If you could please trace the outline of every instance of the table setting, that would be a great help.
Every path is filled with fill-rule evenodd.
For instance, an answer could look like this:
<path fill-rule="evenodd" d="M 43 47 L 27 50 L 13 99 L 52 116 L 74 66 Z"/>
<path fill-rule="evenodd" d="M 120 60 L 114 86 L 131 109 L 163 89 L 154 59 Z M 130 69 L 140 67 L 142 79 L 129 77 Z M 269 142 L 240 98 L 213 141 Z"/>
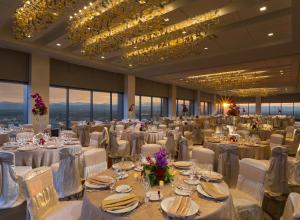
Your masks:
<path fill-rule="evenodd" d="M 83 200 L 83 211 L 80 219 L 144 219 L 148 217 L 159 219 L 200 219 L 205 218 L 227 216 L 231 217 L 232 213 L 232 203 L 228 188 L 221 175 L 217 173 L 200 169 L 193 162 L 179 161 L 169 164 L 168 156 L 163 149 L 154 155 L 155 160 L 147 164 L 143 164 L 141 160 L 137 161 L 120 161 L 114 168 L 108 169 L 87 180 L 85 186 L 85 192 Z M 142 165 L 143 171 L 136 171 L 134 168 Z M 122 172 L 127 174 L 127 178 L 119 178 Z M 191 171 L 187 174 L 180 173 L 183 171 Z M 126 164 L 126 169 L 118 169 Z M 98 187 L 93 187 L 92 183 L 100 186 Z M 129 168 L 133 164 L 134 165 L 130 170 Z"/>

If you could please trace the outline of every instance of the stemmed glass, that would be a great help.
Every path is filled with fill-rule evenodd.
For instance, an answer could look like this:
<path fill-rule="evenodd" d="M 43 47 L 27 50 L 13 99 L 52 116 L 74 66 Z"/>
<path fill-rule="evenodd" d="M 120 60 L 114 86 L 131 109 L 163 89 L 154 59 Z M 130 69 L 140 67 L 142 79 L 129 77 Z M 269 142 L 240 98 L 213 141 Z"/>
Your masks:
<path fill-rule="evenodd" d="M 150 181 L 149 177 L 146 175 L 143 179 L 143 184 L 145 192 L 145 196 L 144 200 L 145 198 L 145 203 L 149 202 L 149 199 L 150 195 L 147 195 L 147 193 L 150 189 L 151 188 Z"/>

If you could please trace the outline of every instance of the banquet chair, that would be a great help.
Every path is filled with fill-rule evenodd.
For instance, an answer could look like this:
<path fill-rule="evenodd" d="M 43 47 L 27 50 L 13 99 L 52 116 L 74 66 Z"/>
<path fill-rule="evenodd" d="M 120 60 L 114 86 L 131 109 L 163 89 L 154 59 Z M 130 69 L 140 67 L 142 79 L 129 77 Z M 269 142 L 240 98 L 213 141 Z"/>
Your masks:
<path fill-rule="evenodd" d="M 19 184 L 21 178 L 17 176 L 15 171 L 13 167 L 14 161 L 14 154 L 10 152 L 2 151 L 0 151 L 0 182 L 1 180 L 0 189 L 0 209 L 4 209 L 11 208 L 21 205 L 25 200 L 23 195 L 21 186 Z"/>
<path fill-rule="evenodd" d="M 206 138 L 211 137 L 212 137 L 212 136 L 215 132 L 215 130 L 211 129 L 202 129 L 203 137 L 204 135 L 204 140 L 206 140 Z"/>
<path fill-rule="evenodd" d="M 135 155 L 136 154 L 140 154 L 141 152 L 141 148 L 145 143 L 146 145 L 145 138 L 145 133 L 143 132 L 132 132 L 131 135 L 131 156 Z"/>
<path fill-rule="evenodd" d="M 233 189 L 229 189 L 232 196 L 234 207 L 238 216 L 238 219 L 244 219 L 251 220 L 262 219 L 262 204 L 264 196 L 264 184 L 267 168 L 265 164 L 261 163 L 257 160 L 249 158 L 247 158 L 240 160 L 239 165 L 240 168 L 239 171 L 238 179 L 236 187 Z"/>
<path fill-rule="evenodd" d="M 79 139 L 81 143 L 81 144 L 83 147 L 87 147 L 89 146 L 90 136 L 90 132 L 91 126 L 89 125 L 80 125 L 79 127 L 78 125 L 79 135 Z"/>
<path fill-rule="evenodd" d="M 218 172 L 222 174 L 226 183 L 231 187 L 235 187 L 237 182 L 239 167 L 238 146 L 234 144 L 220 144 L 219 147 L 218 168 Z"/>
<path fill-rule="evenodd" d="M 290 193 L 286 202 L 282 217 L 281 216 L 280 220 L 299 220 L 300 218 L 300 194 L 296 193 L 292 192 L 294 193 Z"/>
<path fill-rule="evenodd" d="M 287 126 L 286 129 L 286 139 L 293 139 L 294 137 L 295 128 L 292 126 Z"/>
<path fill-rule="evenodd" d="M 288 154 L 291 155 L 296 155 L 298 148 L 298 147 L 300 143 L 300 130 L 295 130 L 294 134 L 293 132 L 293 137 L 291 138 L 287 138 L 285 139 L 285 143 L 286 144 L 282 145 L 288 149 Z"/>
<path fill-rule="evenodd" d="M 59 163 L 53 164 L 51 166 L 53 172 L 54 184 L 56 190 L 58 194 L 59 198 L 65 198 L 73 195 L 77 195 L 81 192 L 83 188 L 82 187 L 80 175 L 79 159 L 79 155 L 80 151 L 78 147 L 74 146 L 71 146 L 67 148 L 62 148 L 59 153 L 60 160 Z"/>
<path fill-rule="evenodd" d="M 166 137 L 167 129 L 167 125 L 163 124 L 159 124 L 158 127 L 159 129 L 163 130 L 164 137 L 165 135 Z"/>
<path fill-rule="evenodd" d="M 202 168 L 206 170 L 213 171 L 213 168 L 215 155 L 214 151 L 207 148 L 198 147 L 194 147 L 192 151 L 192 159 L 198 166 L 198 167 Z"/>
<path fill-rule="evenodd" d="M 188 143 L 186 138 L 181 136 L 179 140 L 178 149 L 178 160 L 181 161 L 189 161 L 190 158 L 189 149 Z"/>
<path fill-rule="evenodd" d="M 295 157 L 288 156 L 288 162 L 287 160 L 288 166 L 288 181 L 289 185 L 296 185 L 300 186 L 300 143 L 298 146 L 297 152 L 295 156 Z"/>
<path fill-rule="evenodd" d="M 275 147 L 272 149 L 270 161 L 260 161 L 263 162 L 267 165 L 268 169 L 266 176 L 265 189 L 268 194 L 272 196 L 275 196 L 284 194 L 288 193 L 288 185 L 287 164 L 287 159 L 288 155 L 287 153 L 287 149 L 283 147 Z"/>
<path fill-rule="evenodd" d="M 88 177 L 98 173 L 106 169 L 107 169 L 107 165 L 106 150 L 102 148 L 94 148 L 83 152 L 82 156 L 83 158 L 82 164 L 83 168 L 83 179 L 87 179 Z"/>
<path fill-rule="evenodd" d="M 25 175 L 23 182 L 24 187 L 24 191 L 27 203 L 27 208 L 29 212 L 29 220 L 57 220 L 61 219 L 66 220 L 79 220 L 81 212 L 82 206 L 82 201 L 69 201 L 61 202 L 58 200 L 58 196 L 55 190 L 53 183 L 53 178 L 50 167 L 40 167 L 35 169 L 34 169 Z"/>
<path fill-rule="evenodd" d="M 102 132 L 94 132 L 90 133 L 90 136 L 89 147 L 94 148 L 98 148 L 100 147 L 100 143 L 102 135 Z"/>
<path fill-rule="evenodd" d="M 115 131 L 111 131 L 110 134 L 110 139 L 109 143 L 110 145 L 108 151 L 109 155 L 113 158 L 122 157 L 128 157 L 130 154 L 130 146 L 128 141 L 126 140 L 118 140 L 117 137 L 117 132 Z"/>
<path fill-rule="evenodd" d="M 185 131 L 184 134 L 184 136 L 187 140 L 189 148 L 189 150 L 192 150 L 193 148 L 193 139 L 192 132 L 190 131 Z"/>
<path fill-rule="evenodd" d="M 167 150 L 167 152 L 173 156 L 175 156 L 177 148 L 176 150 L 176 144 L 174 135 L 173 131 L 168 131 L 167 134 L 167 139 L 165 139 L 157 141 L 157 143 L 161 145 L 161 146 Z"/>
<path fill-rule="evenodd" d="M 192 136 L 193 144 L 196 145 L 202 145 L 204 140 L 204 137 L 202 132 L 199 126 L 195 126 L 192 132 Z"/>
<path fill-rule="evenodd" d="M 104 127 L 102 133 L 102 137 L 99 144 L 100 148 L 102 148 L 106 149 L 108 147 L 110 138 L 109 137 L 109 132 L 107 127 Z"/>
<path fill-rule="evenodd" d="M 161 145 L 157 144 L 146 144 L 142 146 L 141 149 L 141 155 L 145 157 L 154 157 L 154 154 L 158 152 L 162 147 Z"/>
<path fill-rule="evenodd" d="M 282 146 L 283 142 L 283 140 L 284 136 L 280 134 L 272 134 L 270 138 L 270 144 L 271 152 L 273 148 L 278 146 Z"/>

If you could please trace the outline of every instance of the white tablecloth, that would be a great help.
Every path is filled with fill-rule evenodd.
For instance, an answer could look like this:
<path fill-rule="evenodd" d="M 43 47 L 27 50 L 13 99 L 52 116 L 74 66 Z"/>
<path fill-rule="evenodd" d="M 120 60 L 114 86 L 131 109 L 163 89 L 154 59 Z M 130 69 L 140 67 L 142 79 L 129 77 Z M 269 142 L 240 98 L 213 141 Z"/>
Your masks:
<path fill-rule="evenodd" d="M 146 143 L 151 144 L 156 144 L 157 142 L 158 141 L 163 139 L 164 138 L 164 134 L 163 131 L 146 131 L 145 134 L 145 139 Z"/>

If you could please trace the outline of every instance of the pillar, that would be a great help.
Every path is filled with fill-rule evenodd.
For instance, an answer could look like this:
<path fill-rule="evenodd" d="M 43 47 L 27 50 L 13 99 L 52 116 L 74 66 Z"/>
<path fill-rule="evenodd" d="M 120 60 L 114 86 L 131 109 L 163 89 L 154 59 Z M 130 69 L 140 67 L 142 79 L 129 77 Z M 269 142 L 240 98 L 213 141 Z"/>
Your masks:
<path fill-rule="evenodd" d="M 177 108 L 176 103 L 176 85 L 170 85 L 169 91 L 168 106 L 168 110 L 169 110 L 168 114 L 170 118 L 175 118 L 176 116 L 176 112 Z"/>
<path fill-rule="evenodd" d="M 217 112 L 217 105 L 216 107 L 217 102 L 217 98 L 216 94 L 213 94 L 211 104 L 211 114 L 216 114 Z"/>
<path fill-rule="evenodd" d="M 124 89 L 124 119 L 128 119 L 129 117 L 129 111 L 128 113 L 129 107 L 133 104 L 135 104 L 135 82 L 136 80 L 134 75 L 127 75 L 126 74 L 124 84 L 125 82 Z"/>
<path fill-rule="evenodd" d="M 194 108 L 194 115 L 200 115 L 200 90 L 196 90 L 195 93 Z"/>
<path fill-rule="evenodd" d="M 39 131 L 40 125 L 39 119 L 42 119 L 43 127 L 44 129 L 49 123 L 49 97 L 50 75 L 50 60 L 48 56 L 43 55 L 35 53 L 33 53 L 32 55 L 31 53 L 30 64 L 30 82 L 29 84 L 27 96 L 28 100 L 28 121 L 33 124 L 34 131 L 37 132 Z M 40 118 L 38 117 L 40 116 L 33 115 L 31 110 L 34 105 L 34 100 L 29 96 L 33 93 L 37 93 L 36 92 L 40 94 L 45 104 L 48 108 L 48 110 L 47 114 Z"/>
<path fill-rule="evenodd" d="M 260 115 L 261 113 L 261 97 L 256 97 L 256 114 Z"/>

